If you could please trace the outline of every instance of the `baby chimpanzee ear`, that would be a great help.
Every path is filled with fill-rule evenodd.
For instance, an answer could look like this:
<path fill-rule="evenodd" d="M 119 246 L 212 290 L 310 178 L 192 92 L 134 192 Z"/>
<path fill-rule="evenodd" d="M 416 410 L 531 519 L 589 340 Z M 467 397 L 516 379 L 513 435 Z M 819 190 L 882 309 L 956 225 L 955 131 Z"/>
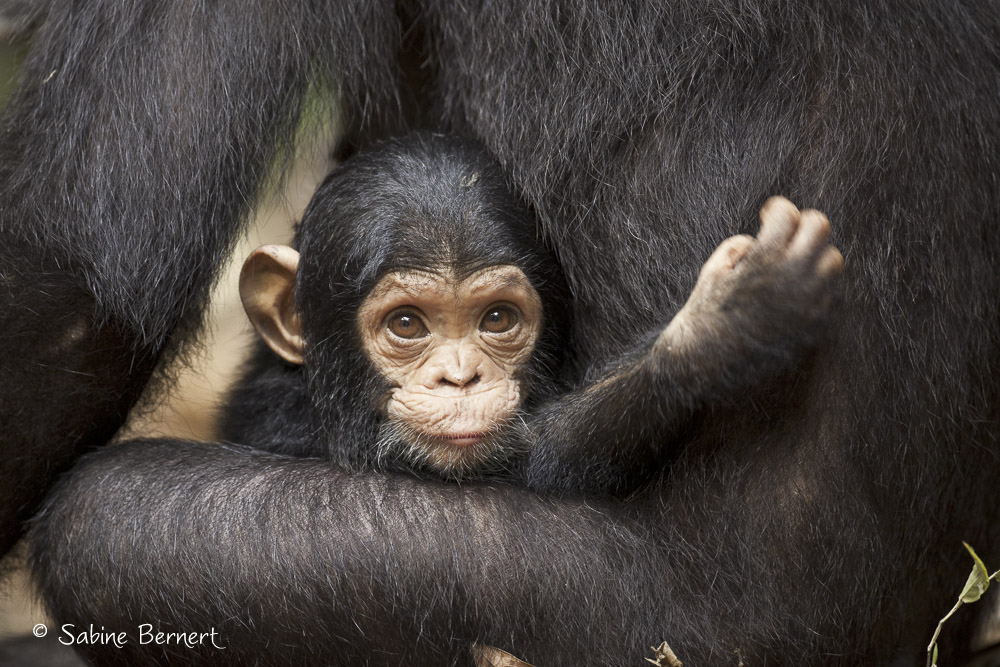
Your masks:
<path fill-rule="evenodd" d="M 251 322 L 261 337 L 276 354 L 292 364 L 301 365 L 303 361 L 303 342 L 300 317 L 295 308 L 294 295 L 294 283 L 299 260 L 299 252 L 287 246 L 277 245 L 266 245 L 254 250 L 244 263 L 240 277 L 240 294 L 244 308 Z"/>

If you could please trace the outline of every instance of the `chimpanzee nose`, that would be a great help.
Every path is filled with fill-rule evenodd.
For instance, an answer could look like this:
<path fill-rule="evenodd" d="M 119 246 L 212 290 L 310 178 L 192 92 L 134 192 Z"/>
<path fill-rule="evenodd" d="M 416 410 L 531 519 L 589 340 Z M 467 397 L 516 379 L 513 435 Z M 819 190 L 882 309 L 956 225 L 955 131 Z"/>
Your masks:
<path fill-rule="evenodd" d="M 436 360 L 436 366 L 432 382 L 437 386 L 441 385 L 459 388 L 465 388 L 476 384 L 481 378 L 481 370 L 482 354 L 472 346 L 464 346 L 464 345 L 441 351 Z"/>
<path fill-rule="evenodd" d="M 440 379 L 442 383 L 455 386 L 460 388 L 474 384 L 480 379 L 480 375 L 477 363 L 467 363 L 461 363 L 448 365 L 444 370 Z"/>
<path fill-rule="evenodd" d="M 477 371 L 472 373 L 463 373 L 449 374 L 441 378 L 442 383 L 455 386 L 460 388 L 477 383 L 481 377 Z"/>

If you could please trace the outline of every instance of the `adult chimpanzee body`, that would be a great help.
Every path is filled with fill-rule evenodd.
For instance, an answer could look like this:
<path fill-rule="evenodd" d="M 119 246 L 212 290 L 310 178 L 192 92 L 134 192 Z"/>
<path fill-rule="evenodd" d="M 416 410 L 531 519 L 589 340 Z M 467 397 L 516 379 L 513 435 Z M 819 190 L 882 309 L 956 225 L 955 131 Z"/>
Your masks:
<path fill-rule="evenodd" d="M 626 502 L 544 498 L 522 489 L 458 486 L 341 471 L 328 463 L 202 445 L 157 443 L 110 448 L 81 460 L 52 495 L 35 525 L 35 560 L 46 597 L 60 619 L 127 627 L 143 621 L 183 630 L 221 624 L 230 648 L 206 657 L 231 663 L 315 661 L 438 664 L 462 659 L 473 639 L 503 647 L 538 664 L 635 664 L 646 646 L 665 637 L 688 664 L 760 664 L 913 663 L 967 568 L 958 540 L 995 550 L 1000 526 L 988 513 L 1000 473 L 996 460 L 1000 352 L 997 177 L 1000 16 L 986 3 L 813 2 L 483 3 L 411 2 L 273 3 L 117 3 L 52 4 L 38 32 L 0 138 L 2 371 L 0 429 L 5 437 L 3 535 L 15 536 L 56 469 L 113 431 L 166 342 L 197 317 L 201 298 L 276 150 L 291 133 L 309 84 L 327 73 L 337 81 L 352 145 L 416 124 L 475 136 L 496 156 L 537 213 L 542 233 L 558 254 L 574 299 L 572 343 L 584 364 L 620 353 L 676 312 L 716 239 L 751 230 L 764 197 L 775 191 L 827 213 L 837 224 L 838 244 L 851 262 L 842 313 L 803 378 L 774 382 L 693 426 L 668 474 Z M 172 648 L 169 654 L 191 659 L 198 651 Z"/>
<path fill-rule="evenodd" d="M 829 224 L 820 212 L 799 212 L 789 201 L 774 197 L 763 207 L 759 239 L 739 235 L 723 241 L 704 265 L 690 299 L 668 325 L 653 332 L 619 359 L 603 361 L 596 370 L 574 370 L 564 341 L 568 333 L 569 295 L 556 261 L 538 239 L 535 219 L 509 188 L 501 168 L 474 142 L 426 132 L 387 141 L 352 157 L 322 183 L 304 215 L 297 234 L 302 252 L 286 246 L 266 246 L 250 254 L 240 278 L 243 303 L 262 340 L 250 369 L 231 396 L 223 418 L 222 439 L 281 453 L 332 458 L 349 469 L 418 470 L 448 479 L 515 478 L 538 490 L 620 494 L 633 490 L 664 463 L 696 409 L 788 368 L 816 338 L 830 304 L 830 284 L 844 263 L 838 251 L 828 244 Z"/>

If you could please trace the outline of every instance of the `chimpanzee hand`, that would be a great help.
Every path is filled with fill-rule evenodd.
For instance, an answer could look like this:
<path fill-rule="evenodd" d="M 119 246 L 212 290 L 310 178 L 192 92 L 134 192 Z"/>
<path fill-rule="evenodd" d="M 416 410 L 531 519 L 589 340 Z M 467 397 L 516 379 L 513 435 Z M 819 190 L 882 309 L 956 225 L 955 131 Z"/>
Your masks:
<path fill-rule="evenodd" d="M 731 237 L 719 245 L 700 271 L 698 281 L 685 305 L 660 336 L 655 347 L 656 354 L 678 355 L 700 371 L 712 371 L 734 379 L 749 372 L 757 373 L 797 357 L 802 350 L 816 342 L 830 307 L 832 282 L 841 271 L 844 261 L 840 252 L 829 243 L 830 226 L 826 216 L 815 210 L 800 211 L 784 197 L 771 197 L 760 211 L 761 228 L 756 238 L 743 235 Z"/>

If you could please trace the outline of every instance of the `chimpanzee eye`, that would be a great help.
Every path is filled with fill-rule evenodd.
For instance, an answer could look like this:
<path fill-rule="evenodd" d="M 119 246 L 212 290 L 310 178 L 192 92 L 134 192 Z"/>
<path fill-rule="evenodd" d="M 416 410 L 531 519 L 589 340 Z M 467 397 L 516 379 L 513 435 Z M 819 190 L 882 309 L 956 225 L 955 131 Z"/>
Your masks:
<path fill-rule="evenodd" d="M 390 315 L 387 324 L 388 330 L 397 337 L 405 339 L 414 339 L 426 336 L 430 333 L 426 326 L 417 314 L 411 311 L 399 311 Z"/>
<path fill-rule="evenodd" d="M 509 331 L 518 323 L 518 316 L 514 309 L 508 306 L 499 306 L 488 309 L 479 326 L 480 330 L 488 333 L 497 334 Z"/>

